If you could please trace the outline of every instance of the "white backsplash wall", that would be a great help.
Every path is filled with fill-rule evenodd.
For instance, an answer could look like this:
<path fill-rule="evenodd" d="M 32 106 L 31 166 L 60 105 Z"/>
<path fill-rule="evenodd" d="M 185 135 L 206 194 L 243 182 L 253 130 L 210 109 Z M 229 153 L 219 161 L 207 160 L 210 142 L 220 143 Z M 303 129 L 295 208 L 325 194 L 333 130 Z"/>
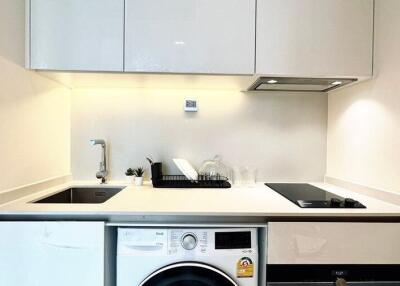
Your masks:
<path fill-rule="evenodd" d="M 327 102 L 327 94 L 311 93 L 273 93 L 265 94 L 215 90 L 167 90 L 145 89 L 74 89 L 72 93 L 72 172 L 75 179 L 94 179 L 100 158 L 100 148 L 91 146 L 88 141 L 92 138 L 104 138 L 108 142 L 111 179 L 125 180 L 124 171 L 127 167 L 143 166 L 149 169 L 145 156 L 152 155 L 155 160 L 165 162 L 168 173 L 178 173 L 171 160 L 176 157 L 187 158 L 195 167 L 200 167 L 202 161 L 211 158 L 216 154 L 221 155 L 225 163 L 230 166 L 250 166 L 258 168 L 258 179 L 264 181 L 320 181 L 324 178 L 326 163 Z M 196 113 L 184 113 L 183 108 L 185 98 L 197 98 L 200 110 Z"/>
<path fill-rule="evenodd" d="M 400 19 L 399 15 L 400 7 L 400 0 L 376 0 L 375 5 L 375 34 L 374 79 L 349 88 L 334 92 L 329 95 L 328 157 L 327 166 L 327 176 L 377 189 L 400 193 L 400 52 Z"/>
<path fill-rule="evenodd" d="M 70 90 L 65 87 L 24 68 L 24 58 L 25 0 L 0 0 L 0 155 L 0 172 L 2 176 L 0 180 L 0 192 L 51 178 L 70 174 Z"/>

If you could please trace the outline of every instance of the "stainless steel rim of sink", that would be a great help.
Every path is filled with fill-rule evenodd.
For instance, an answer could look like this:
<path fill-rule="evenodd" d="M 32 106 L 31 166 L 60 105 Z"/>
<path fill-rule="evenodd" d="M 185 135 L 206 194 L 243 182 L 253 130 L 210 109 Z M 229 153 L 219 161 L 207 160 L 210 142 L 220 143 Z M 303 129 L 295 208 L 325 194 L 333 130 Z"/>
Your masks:
<path fill-rule="evenodd" d="M 32 202 L 36 204 L 100 204 L 106 202 L 120 192 L 120 191 L 126 187 L 73 187 L 56 193 Z"/>

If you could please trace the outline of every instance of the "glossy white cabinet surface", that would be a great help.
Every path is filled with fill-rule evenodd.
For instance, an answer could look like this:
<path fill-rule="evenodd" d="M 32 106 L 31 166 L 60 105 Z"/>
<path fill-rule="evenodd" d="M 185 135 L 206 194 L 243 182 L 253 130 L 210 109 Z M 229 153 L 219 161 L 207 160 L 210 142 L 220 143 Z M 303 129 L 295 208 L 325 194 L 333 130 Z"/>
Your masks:
<path fill-rule="evenodd" d="M 0 285 L 17 286 L 31 286 L 35 285 L 46 286 L 104 286 L 104 222 L 0 222 Z"/>
<path fill-rule="evenodd" d="M 372 76 L 373 22 L 373 0 L 257 0 L 257 36 L 256 73 L 261 74 L 305 76 Z"/>
<path fill-rule="evenodd" d="M 95 71 L 123 71 L 124 17 L 124 0 L 31 0 L 30 13 L 31 29 L 30 33 L 31 51 L 30 56 L 31 69 L 56 70 Z"/>
<path fill-rule="evenodd" d="M 255 0 L 126 0 L 126 28 L 125 71 L 148 72 L 195 73 L 224 74 L 254 74 L 255 26 Z"/>
<path fill-rule="evenodd" d="M 400 223 L 355 223 L 305 222 L 272 222 L 268 224 L 268 253 L 267 258 L 269 264 L 400 264 Z"/>

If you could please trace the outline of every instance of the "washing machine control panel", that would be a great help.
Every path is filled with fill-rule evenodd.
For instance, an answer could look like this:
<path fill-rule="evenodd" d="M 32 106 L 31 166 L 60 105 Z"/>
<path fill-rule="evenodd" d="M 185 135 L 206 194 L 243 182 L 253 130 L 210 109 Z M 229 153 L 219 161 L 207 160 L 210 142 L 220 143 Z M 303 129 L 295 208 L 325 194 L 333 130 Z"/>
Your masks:
<path fill-rule="evenodd" d="M 169 231 L 169 244 L 168 250 L 169 254 L 176 254 L 186 252 L 199 254 L 203 253 L 203 254 L 207 252 L 209 248 L 209 232 L 203 230 L 191 229 L 173 229 Z"/>
<path fill-rule="evenodd" d="M 118 231 L 118 255 L 148 257 L 162 256 L 179 257 L 188 261 L 196 261 L 200 256 L 217 257 L 223 255 L 233 256 L 234 255 L 246 257 L 257 253 L 257 237 L 256 230 L 250 229 L 225 229 L 221 228 L 215 229 L 186 228 L 178 229 L 160 229 L 150 228 L 146 229 L 120 228 Z"/>
<path fill-rule="evenodd" d="M 248 229 L 210 229 L 206 230 L 202 229 L 168 229 L 168 238 L 167 242 L 168 254 L 173 255 L 214 255 L 217 253 L 228 253 L 232 254 L 236 253 L 245 255 L 250 254 L 255 252 L 254 246 L 256 246 L 256 241 L 257 237 L 254 232 Z"/>

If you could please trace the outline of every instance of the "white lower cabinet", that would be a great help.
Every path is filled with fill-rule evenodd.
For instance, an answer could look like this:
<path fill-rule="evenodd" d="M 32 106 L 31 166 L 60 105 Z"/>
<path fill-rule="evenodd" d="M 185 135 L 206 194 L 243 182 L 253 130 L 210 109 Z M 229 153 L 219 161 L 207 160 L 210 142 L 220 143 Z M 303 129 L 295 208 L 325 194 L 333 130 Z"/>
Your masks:
<path fill-rule="evenodd" d="M 104 222 L 0 222 L 0 285 L 10 286 L 104 286 Z"/>
<path fill-rule="evenodd" d="M 377 264 L 400 264 L 400 223 L 359 223 L 337 222 L 272 222 L 268 224 L 268 264 Z"/>

